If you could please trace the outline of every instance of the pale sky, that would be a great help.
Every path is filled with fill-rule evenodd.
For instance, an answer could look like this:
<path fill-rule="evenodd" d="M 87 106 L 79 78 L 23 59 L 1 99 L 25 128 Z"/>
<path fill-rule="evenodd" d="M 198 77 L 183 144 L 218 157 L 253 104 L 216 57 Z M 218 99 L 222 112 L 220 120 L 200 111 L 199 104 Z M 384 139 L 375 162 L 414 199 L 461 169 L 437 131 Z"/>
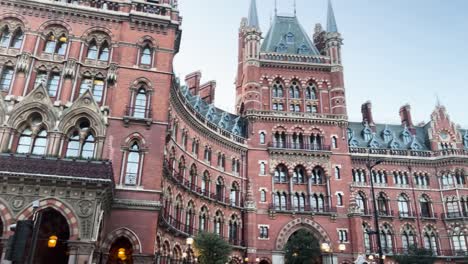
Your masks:
<path fill-rule="evenodd" d="M 399 107 L 407 103 L 411 104 L 414 123 L 428 122 L 438 96 L 447 109 L 452 121 L 468 129 L 468 27 L 468 0 L 333 0 L 334 7 L 338 28 L 344 39 L 343 53 L 343 61 L 348 114 L 351 121 L 361 121 L 360 105 L 367 100 L 372 101 L 375 122 L 400 123 L 398 112 Z M 181 49 L 175 60 L 175 72 L 182 79 L 187 74 L 196 70 L 202 70 L 202 81 L 217 80 L 215 105 L 230 112 L 234 111 L 235 91 L 234 81 L 236 72 L 237 54 L 237 36 L 241 18 L 247 15 L 250 0 L 179 0 L 179 8 L 183 17 Z M 302 25 L 311 36 L 316 22 L 325 26 L 327 7 L 327 0 L 297 0 L 297 15 Z M 257 0 L 258 11 L 263 37 L 267 33 L 274 7 L 274 0 Z M 292 0 L 279 0 L 279 13 L 292 13 Z"/>

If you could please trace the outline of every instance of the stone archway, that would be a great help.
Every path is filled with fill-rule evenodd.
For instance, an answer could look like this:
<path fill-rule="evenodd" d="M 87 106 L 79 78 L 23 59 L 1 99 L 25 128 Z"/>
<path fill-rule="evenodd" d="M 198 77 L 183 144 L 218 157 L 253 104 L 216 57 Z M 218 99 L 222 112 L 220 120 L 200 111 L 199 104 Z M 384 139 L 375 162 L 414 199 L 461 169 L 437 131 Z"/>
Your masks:
<path fill-rule="evenodd" d="M 318 244 L 325 243 L 331 244 L 330 238 L 324 228 L 314 221 L 310 219 L 304 218 L 296 218 L 285 225 L 280 231 L 276 240 L 275 251 L 272 256 L 272 264 L 285 264 L 285 254 L 284 249 L 286 244 L 292 235 L 298 231 L 303 229 L 309 232 L 316 239 Z"/>

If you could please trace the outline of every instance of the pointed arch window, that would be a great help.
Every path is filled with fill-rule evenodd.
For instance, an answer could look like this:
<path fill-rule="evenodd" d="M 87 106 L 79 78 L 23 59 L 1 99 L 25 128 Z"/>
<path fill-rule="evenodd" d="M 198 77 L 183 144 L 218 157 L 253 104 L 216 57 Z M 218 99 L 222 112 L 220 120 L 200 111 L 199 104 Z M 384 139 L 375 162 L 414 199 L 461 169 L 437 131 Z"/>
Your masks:
<path fill-rule="evenodd" d="M 363 225 L 364 239 L 364 246 L 366 253 L 367 254 L 371 252 L 372 246 L 372 238 L 370 234 L 371 230 L 371 229 L 368 224 L 364 223 Z"/>
<path fill-rule="evenodd" d="M 90 43 L 88 48 L 87 57 L 89 59 L 95 60 L 97 58 L 98 54 L 98 47 L 95 40 L 93 39 Z"/>
<path fill-rule="evenodd" d="M 87 119 L 83 119 L 78 122 L 78 124 L 70 134 L 67 144 L 66 157 L 75 157 L 87 159 L 94 158 L 95 156 L 95 147 L 96 143 L 95 138 L 91 130 L 90 123 Z"/>
<path fill-rule="evenodd" d="M 79 95 L 80 94 L 81 96 L 83 94 L 89 89 L 93 95 L 94 100 L 97 102 L 101 102 L 103 96 L 105 83 L 102 77 L 97 76 L 95 77 L 83 77 L 81 82 Z"/>
<path fill-rule="evenodd" d="M 205 171 L 203 175 L 202 181 L 201 184 L 201 191 L 203 195 L 208 196 L 209 192 L 209 178 L 210 180 L 209 172 L 207 171 Z"/>
<path fill-rule="evenodd" d="M 290 87 L 289 92 L 289 96 L 290 98 L 294 98 L 295 99 L 300 98 L 300 89 L 298 84 L 297 81 L 293 81 Z"/>
<path fill-rule="evenodd" d="M 237 217 L 234 214 L 231 218 L 231 219 L 229 222 L 229 239 L 230 243 L 235 244 L 239 243 L 238 242 L 238 234 L 239 230 L 238 229 L 239 225 Z"/>
<path fill-rule="evenodd" d="M 191 235 L 193 234 L 193 222 L 194 211 L 194 207 L 193 202 L 190 201 L 187 207 L 185 218 L 185 232 Z"/>
<path fill-rule="evenodd" d="M 389 215 L 388 208 L 388 202 L 386 196 L 382 193 L 380 193 L 377 199 L 377 202 L 379 215 L 385 216 Z"/>
<path fill-rule="evenodd" d="M 199 231 L 203 232 L 207 230 L 208 222 L 208 209 L 205 207 L 204 206 L 201 210 L 199 217 Z"/>
<path fill-rule="evenodd" d="M 284 148 L 286 144 L 286 136 L 285 132 L 275 132 L 275 133 L 273 137 L 273 142 L 275 147 L 278 148 Z"/>
<path fill-rule="evenodd" d="M 389 253 L 393 252 L 393 234 L 392 234 L 390 226 L 388 224 L 384 224 L 382 229 L 381 230 L 380 238 L 382 246 L 382 248 L 385 253 Z"/>
<path fill-rule="evenodd" d="M 267 194 L 266 190 L 262 189 L 260 192 L 260 202 L 264 202 L 262 203 L 266 202 L 266 198 Z"/>
<path fill-rule="evenodd" d="M 1 73 L 0 80 L 0 91 L 4 91 L 6 92 L 10 90 L 10 88 L 13 78 L 14 70 L 12 67 L 6 66 L 8 67 L 4 67 Z"/>
<path fill-rule="evenodd" d="M 419 199 L 419 202 L 421 210 L 421 216 L 427 218 L 432 217 L 432 208 L 431 203 L 428 197 L 424 195 Z"/>
<path fill-rule="evenodd" d="M 24 153 L 22 154 L 30 153 L 32 142 L 32 131 L 30 128 L 26 128 L 21 134 L 20 138 L 19 139 L 17 150 L 17 153 Z"/>
<path fill-rule="evenodd" d="M 148 98 L 146 90 L 144 88 L 140 88 L 137 92 L 135 96 L 134 104 L 133 117 L 138 118 L 147 118 L 148 116 Z"/>
<path fill-rule="evenodd" d="M 340 167 L 336 166 L 335 167 L 334 169 L 335 173 L 335 179 L 341 179 L 341 171 Z"/>
<path fill-rule="evenodd" d="M 109 44 L 107 42 L 103 42 L 99 50 L 99 54 L 98 59 L 100 61 L 108 61 L 109 59 L 110 53 Z"/>
<path fill-rule="evenodd" d="M 365 195 L 363 193 L 359 192 L 355 199 L 356 201 L 357 206 L 360 210 L 360 211 L 364 213 L 367 212 L 367 203 Z"/>
<path fill-rule="evenodd" d="M 312 100 L 316 100 L 317 98 L 317 90 L 314 84 L 313 83 L 309 83 L 307 88 L 306 89 L 306 99 Z"/>
<path fill-rule="evenodd" d="M 282 98 L 284 96 L 283 93 L 283 86 L 279 80 L 276 80 L 274 84 L 273 85 L 273 97 L 276 98 Z"/>
<path fill-rule="evenodd" d="M 408 249 L 414 246 L 415 246 L 415 233 L 412 228 L 408 225 L 406 225 L 403 230 L 401 238 L 402 240 L 402 246 L 404 251 L 408 253 Z"/>
<path fill-rule="evenodd" d="M 266 138 L 266 133 L 264 132 L 260 132 L 259 137 L 260 141 L 259 139 L 260 144 L 265 144 Z"/>
<path fill-rule="evenodd" d="M 152 50 L 148 44 L 141 49 L 140 64 L 145 65 L 151 65 L 152 63 Z"/>
<path fill-rule="evenodd" d="M 280 165 L 276 167 L 274 174 L 274 179 L 276 183 L 286 183 L 287 181 L 287 169 L 284 165 Z"/>
<path fill-rule="evenodd" d="M 266 175 L 266 164 L 265 162 L 261 162 L 260 165 L 260 175 Z"/>
<path fill-rule="evenodd" d="M 312 184 L 323 184 L 324 174 L 324 170 L 320 167 L 315 167 L 312 171 Z"/>
<path fill-rule="evenodd" d="M 216 184 L 216 196 L 217 200 L 222 201 L 224 200 L 224 180 L 221 176 L 219 177 L 218 178 Z"/>
<path fill-rule="evenodd" d="M 239 197 L 239 185 L 235 182 L 233 182 L 231 187 L 230 194 L 230 202 L 231 206 L 236 206 L 238 205 Z"/>
<path fill-rule="evenodd" d="M 333 149 L 337 149 L 338 147 L 338 141 L 336 136 L 333 136 L 331 139 L 332 147 Z"/>
<path fill-rule="evenodd" d="M 22 45 L 24 37 L 24 33 L 21 29 L 17 29 L 19 30 L 16 30 L 13 36 L 12 41 L 10 45 L 10 47 L 17 49 L 20 49 Z"/>
<path fill-rule="evenodd" d="M 214 232 L 218 235 L 222 236 L 223 232 L 223 226 L 222 215 L 221 211 L 217 211 L 215 216 L 214 223 Z"/>
<path fill-rule="evenodd" d="M 467 250 L 466 238 L 466 234 L 462 231 L 460 227 L 455 227 L 452 233 L 452 239 L 453 251 L 454 249 L 456 255 L 460 255 L 465 254 L 465 253 Z"/>
<path fill-rule="evenodd" d="M 53 34 L 49 34 L 47 38 L 44 50 L 45 53 L 52 54 L 65 55 L 68 45 L 68 38 L 63 34 L 58 37 L 54 36 Z"/>
<path fill-rule="evenodd" d="M 435 230 L 431 227 L 427 227 L 424 231 L 424 248 L 428 250 L 434 254 L 432 255 L 438 255 L 438 251 L 437 238 Z"/>
<path fill-rule="evenodd" d="M 137 142 L 134 142 L 131 146 L 128 152 L 127 157 L 126 169 L 125 180 L 125 185 L 133 185 L 131 186 L 137 185 L 138 176 L 140 171 L 140 165 L 141 159 L 140 148 Z"/>
<path fill-rule="evenodd" d="M 337 195 L 337 206 L 342 206 L 344 205 L 343 200 L 343 194 L 339 193 Z"/>
<path fill-rule="evenodd" d="M 10 43 L 11 35 L 11 33 L 8 27 L 5 27 L 1 33 L 0 42 L 0 46 L 5 48 L 9 47 Z"/>
<path fill-rule="evenodd" d="M 305 183 L 305 171 L 304 167 L 300 166 L 296 166 L 293 173 L 293 183 L 297 184 L 301 184 Z"/>
<path fill-rule="evenodd" d="M 44 129 L 42 129 L 42 130 L 38 132 L 34 140 L 34 143 L 32 147 L 32 152 L 30 152 L 34 155 L 44 155 L 46 154 L 47 140 L 47 131 Z"/>
<path fill-rule="evenodd" d="M 410 212 L 409 207 L 410 207 L 409 203 L 409 199 L 406 196 L 406 195 L 401 194 L 398 198 L 398 205 L 399 213 L 400 217 L 408 217 L 410 216 Z"/>

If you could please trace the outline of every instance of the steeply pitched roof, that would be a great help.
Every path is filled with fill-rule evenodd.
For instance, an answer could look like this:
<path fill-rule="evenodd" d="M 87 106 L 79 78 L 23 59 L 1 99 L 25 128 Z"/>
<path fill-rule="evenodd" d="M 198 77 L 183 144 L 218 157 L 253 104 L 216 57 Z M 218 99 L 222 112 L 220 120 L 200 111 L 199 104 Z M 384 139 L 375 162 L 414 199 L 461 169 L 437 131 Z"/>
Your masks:
<path fill-rule="evenodd" d="M 338 32 L 337 25 L 331 0 L 329 0 L 328 2 L 328 6 L 327 23 L 327 32 Z"/>
<path fill-rule="evenodd" d="M 280 16 L 276 15 L 274 20 L 266 36 L 261 48 L 261 52 L 273 52 L 287 54 L 318 55 L 321 55 L 295 16 Z"/>
<path fill-rule="evenodd" d="M 251 0 L 248 17 L 248 26 L 252 28 L 259 29 L 260 29 L 259 24 L 258 15 L 257 11 L 256 0 Z"/>

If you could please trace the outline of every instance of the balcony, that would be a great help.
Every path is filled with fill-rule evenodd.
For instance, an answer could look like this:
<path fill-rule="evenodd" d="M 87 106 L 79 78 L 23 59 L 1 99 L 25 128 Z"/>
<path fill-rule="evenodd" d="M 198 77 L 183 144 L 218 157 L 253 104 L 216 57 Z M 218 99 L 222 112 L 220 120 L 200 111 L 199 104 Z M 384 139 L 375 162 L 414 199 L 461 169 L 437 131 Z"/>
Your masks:
<path fill-rule="evenodd" d="M 127 106 L 124 113 L 123 120 L 127 126 L 130 122 L 139 122 L 146 123 L 149 127 L 152 123 L 152 119 L 153 115 L 152 114 L 152 110 L 149 108 L 143 108 L 129 107 Z"/>
<path fill-rule="evenodd" d="M 378 211 L 378 216 L 381 218 L 391 218 L 395 217 L 394 211 L 393 210 L 389 210 L 385 211 L 383 209 L 382 211 Z M 373 217 L 374 215 L 374 211 L 369 209 L 365 209 L 367 210 L 362 210 L 363 216 L 369 217 Z"/>
<path fill-rule="evenodd" d="M 337 212 L 337 208 L 335 207 L 326 206 L 318 207 L 313 207 L 308 204 L 307 204 L 303 206 L 293 205 L 289 203 L 288 203 L 284 205 L 279 205 L 274 203 L 270 203 L 269 206 L 270 211 L 280 212 L 293 213 L 291 212 L 298 213 L 312 213 L 320 215 L 320 214 L 327 215 L 332 214 L 336 214 Z"/>
<path fill-rule="evenodd" d="M 193 227 L 192 225 L 188 225 L 183 223 L 172 216 L 165 213 L 161 213 L 160 216 L 160 225 L 166 228 L 175 233 L 184 237 L 196 236 L 197 234 L 201 232 L 199 229 Z M 241 239 L 235 238 L 226 237 L 222 237 L 225 241 L 231 244 L 232 246 L 237 247 L 243 247 L 244 243 Z"/>
<path fill-rule="evenodd" d="M 168 17 L 171 15 L 171 8 L 164 4 L 155 3 L 140 1 L 133 1 L 132 6 L 132 10 L 138 13 L 141 13 L 149 15 L 155 15 L 159 16 Z"/>
<path fill-rule="evenodd" d="M 399 149 L 387 149 L 373 148 L 353 147 L 349 148 L 350 153 L 355 154 L 367 154 L 382 155 L 401 156 L 418 157 L 433 158 L 449 156 L 468 156 L 468 150 L 464 149 L 452 149 L 433 151 L 422 151 Z"/>
<path fill-rule="evenodd" d="M 437 220 L 438 218 L 438 214 L 436 213 L 420 213 L 420 215 L 421 219 L 426 220 Z"/>
<path fill-rule="evenodd" d="M 329 145 L 317 144 L 304 143 L 300 144 L 301 143 L 283 142 L 285 143 L 277 142 L 270 142 L 268 143 L 268 147 L 269 149 L 292 150 L 299 150 L 323 152 L 330 152 L 331 150 L 331 146 Z"/>
<path fill-rule="evenodd" d="M 190 182 L 188 179 L 184 179 L 183 175 L 182 175 L 174 169 L 169 166 L 170 162 L 166 160 L 164 163 L 164 175 L 168 178 L 174 183 L 188 191 L 197 195 L 203 198 L 230 206 L 239 208 L 243 207 L 243 192 L 238 192 L 236 196 L 240 198 L 231 200 L 229 195 L 225 193 L 212 193 L 209 189 L 200 187 L 194 183 Z"/>
<path fill-rule="evenodd" d="M 415 211 L 409 211 L 405 212 L 399 211 L 398 214 L 399 218 L 402 219 L 416 219 L 417 217 L 417 215 Z"/>
<path fill-rule="evenodd" d="M 443 213 L 442 215 L 442 219 L 447 220 L 461 220 L 467 218 L 468 218 L 468 212 L 449 212 L 447 213 Z"/>

